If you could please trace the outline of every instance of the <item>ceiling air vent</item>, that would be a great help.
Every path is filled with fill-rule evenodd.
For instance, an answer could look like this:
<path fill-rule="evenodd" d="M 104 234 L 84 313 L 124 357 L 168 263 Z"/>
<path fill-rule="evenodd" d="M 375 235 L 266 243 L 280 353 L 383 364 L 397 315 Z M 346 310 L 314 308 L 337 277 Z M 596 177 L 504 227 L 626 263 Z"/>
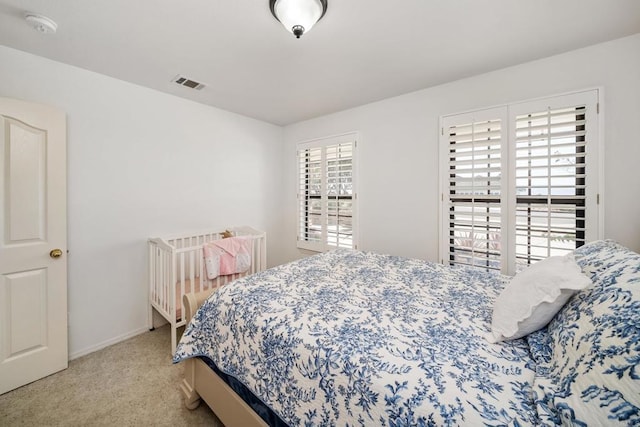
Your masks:
<path fill-rule="evenodd" d="M 192 80 L 180 75 L 177 75 L 172 81 L 180 85 L 193 89 L 199 90 L 206 86 L 205 85 L 205 84 Z"/>

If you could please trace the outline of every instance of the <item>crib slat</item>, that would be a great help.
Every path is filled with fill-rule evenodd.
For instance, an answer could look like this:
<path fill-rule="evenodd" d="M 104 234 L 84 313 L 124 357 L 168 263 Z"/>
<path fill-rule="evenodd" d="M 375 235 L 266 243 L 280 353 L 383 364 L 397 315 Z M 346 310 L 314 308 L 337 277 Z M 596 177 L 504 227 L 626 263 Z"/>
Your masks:
<path fill-rule="evenodd" d="M 180 251 L 179 255 L 180 265 L 179 270 L 180 272 L 178 281 L 180 289 L 180 294 L 179 292 L 180 298 L 185 292 L 185 253 Z M 177 306 L 175 303 L 176 293 L 171 291 L 172 297 L 172 313 L 177 317 Z"/>
<path fill-rule="evenodd" d="M 191 292 L 196 292 L 195 287 L 196 283 L 195 282 L 195 256 L 197 252 L 195 251 L 190 251 L 189 253 L 188 251 L 189 261 L 189 278 L 190 282 Z M 184 295 L 184 288 L 183 291 L 180 295 Z"/>
<path fill-rule="evenodd" d="M 161 290 L 165 312 L 170 312 L 171 308 L 170 309 L 169 290 L 169 284 L 171 279 L 174 275 L 172 265 L 174 265 L 174 257 L 172 252 L 170 253 L 165 253 L 163 259 L 164 257 L 163 268 L 163 279 L 161 283 Z"/>

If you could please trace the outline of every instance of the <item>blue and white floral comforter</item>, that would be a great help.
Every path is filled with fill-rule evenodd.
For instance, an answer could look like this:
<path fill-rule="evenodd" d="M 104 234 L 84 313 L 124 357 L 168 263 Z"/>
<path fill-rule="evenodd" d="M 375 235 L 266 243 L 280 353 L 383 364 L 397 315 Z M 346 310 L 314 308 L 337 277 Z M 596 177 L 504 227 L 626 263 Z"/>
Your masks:
<path fill-rule="evenodd" d="M 529 425 L 538 423 L 532 389 L 535 369 L 526 339 L 491 345 L 482 338 L 489 329 L 493 302 L 505 284 L 506 277 L 464 268 L 454 268 L 412 259 L 347 250 L 339 250 L 290 263 L 234 282 L 217 291 L 207 300 L 186 329 L 175 356 L 174 361 L 200 356 L 210 358 L 220 370 L 240 380 L 284 421 L 291 425 L 380 425 L 384 426 L 427 425 L 447 426 L 460 425 Z"/>

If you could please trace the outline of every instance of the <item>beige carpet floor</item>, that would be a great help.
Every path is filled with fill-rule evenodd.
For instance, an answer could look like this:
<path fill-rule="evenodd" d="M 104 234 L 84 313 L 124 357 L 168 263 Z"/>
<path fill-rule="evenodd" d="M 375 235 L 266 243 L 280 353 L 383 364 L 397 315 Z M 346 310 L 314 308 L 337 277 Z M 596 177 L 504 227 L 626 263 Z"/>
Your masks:
<path fill-rule="evenodd" d="M 184 407 L 179 385 L 184 366 L 171 364 L 170 347 L 170 332 L 167 325 L 70 362 L 68 369 L 17 389 L 0 396 L 0 426 L 205 426 L 223 426 L 204 402 L 193 412 Z"/>

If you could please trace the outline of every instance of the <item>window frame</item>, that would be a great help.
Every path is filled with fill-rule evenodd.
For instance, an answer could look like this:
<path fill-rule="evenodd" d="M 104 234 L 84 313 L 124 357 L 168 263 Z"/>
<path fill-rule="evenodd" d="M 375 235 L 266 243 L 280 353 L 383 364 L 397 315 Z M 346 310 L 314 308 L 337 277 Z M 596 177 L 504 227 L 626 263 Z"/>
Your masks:
<path fill-rule="evenodd" d="M 449 188 L 450 164 L 450 136 L 448 131 L 452 126 L 484 120 L 498 119 L 502 120 L 501 132 L 502 148 L 502 177 L 500 206 L 501 210 L 501 236 L 500 273 L 512 275 L 516 272 L 516 203 L 517 196 L 516 185 L 516 117 L 525 114 L 531 114 L 547 109 L 557 109 L 582 105 L 588 105 L 587 112 L 588 140 L 585 154 L 586 158 L 586 215 L 584 220 L 588 227 L 585 231 L 585 242 L 602 238 L 603 228 L 602 180 L 603 176 L 603 143 L 602 116 L 600 109 L 601 87 L 514 103 L 457 114 L 440 116 L 440 135 L 439 148 L 440 170 L 439 174 L 440 190 L 440 208 L 439 229 L 440 233 L 439 256 L 441 263 L 450 263 L 450 219 Z M 552 197 L 548 196 L 550 206 Z"/>
<path fill-rule="evenodd" d="M 316 252 L 323 252 L 345 246 L 340 244 L 338 232 L 334 234 L 337 240 L 335 245 L 330 240 L 328 218 L 333 215 L 329 213 L 329 207 L 331 200 L 335 201 L 349 199 L 351 200 L 351 249 L 358 249 L 358 221 L 357 172 L 359 136 L 359 132 L 350 132 L 343 134 L 337 135 L 300 142 L 296 144 L 296 239 L 298 248 Z M 350 174 L 351 196 L 337 195 L 330 197 L 327 191 L 327 175 L 329 171 L 329 161 L 335 159 L 327 159 L 326 149 L 342 144 L 351 144 L 351 165 Z M 320 163 L 321 177 L 321 195 L 312 197 L 302 190 L 301 176 L 305 174 L 308 180 L 308 161 L 301 163 L 301 154 L 314 149 L 321 149 Z M 307 209 L 302 210 L 303 204 L 307 207 L 309 198 L 320 200 L 321 209 L 319 214 L 321 225 L 321 236 L 319 240 L 309 240 L 303 230 L 308 222 L 309 213 Z M 336 218 L 340 217 L 339 211 L 335 214 Z M 306 166 L 303 174 L 302 164 Z"/>

